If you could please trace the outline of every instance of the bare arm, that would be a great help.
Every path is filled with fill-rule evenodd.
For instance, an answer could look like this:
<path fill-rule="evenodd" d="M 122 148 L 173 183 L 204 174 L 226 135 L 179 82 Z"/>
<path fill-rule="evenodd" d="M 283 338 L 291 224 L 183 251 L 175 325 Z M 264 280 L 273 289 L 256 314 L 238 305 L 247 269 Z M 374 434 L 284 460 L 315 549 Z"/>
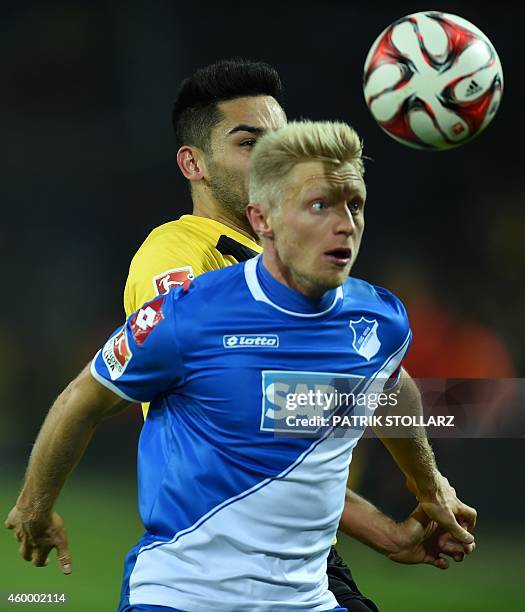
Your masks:
<path fill-rule="evenodd" d="M 71 561 L 67 547 L 67 539 L 62 520 L 52 509 L 67 477 L 81 458 L 99 422 L 126 407 L 128 403 L 103 386 L 92 377 L 88 366 L 68 386 L 59 396 L 49 411 L 36 440 L 29 462 L 23 487 L 15 506 L 8 515 L 6 526 L 14 531 L 20 545 L 20 552 L 25 559 L 39 566 L 47 564 L 47 558 L 51 549 L 56 546 L 63 573 L 70 573 Z"/>
<path fill-rule="evenodd" d="M 415 495 L 425 513 L 460 541 L 466 544 L 472 543 L 474 538 L 460 523 L 471 529 L 476 525 L 476 511 L 460 501 L 448 481 L 438 470 L 433 452 L 423 427 L 416 426 L 405 428 L 401 437 L 389 437 L 387 428 L 376 428 L 375 432 L 382 441 L 406 477 L 408 487 Z M 404 369 L 398 387 L 398 405 L 404 415 L 419 417 L 423 414 L 421 396 L 415 383 Z"/>
<path fill-rule="evenodd" d="M 344 507 L 339 526 L 343 532 L 383 554 L 387 554 L 397 549 L 397 536 L 396 523 L 380 511 L 372 504 L 347 487 Z"/>
<path fill-rule="evenodd" d="M 455 540 L 451 535 L 427 517 L 419 505 L 405 521 L 398 523 L 391 519 L 369 502 L 351 490 L 347 489 L 345 504 L 339 527 L 343 532 L 367 545 L 396 562 L 409 564 L 424 563 L 430 564 L 440 569 L 447 569 L 449 564 L 444 554 L 451 556 L 456 561 L 460 561 L 474 550 L 475 544 L 462 544 Z"/>

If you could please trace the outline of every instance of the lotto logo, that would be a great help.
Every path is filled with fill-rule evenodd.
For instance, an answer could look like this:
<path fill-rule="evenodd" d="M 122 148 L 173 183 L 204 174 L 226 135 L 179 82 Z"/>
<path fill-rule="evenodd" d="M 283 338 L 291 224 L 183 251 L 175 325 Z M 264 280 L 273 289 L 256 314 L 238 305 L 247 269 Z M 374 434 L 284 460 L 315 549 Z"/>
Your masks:
<path fill-rule="evenodd" d="M 227 335 L 223 336 L 223 346 L 226 348 L 253 348 L 257 347 L 276 348 L 279 346 L 279 336 L 272 334 L 264 335 L 248 334 L 243 335 Z"/>
<path fill-rule="evenodd" d="M 126 329 L 125 327 L 117 334 L 108 340 L 102 351 L 102 357 L 112 380 L 118 379 L 124 372 L 128 364 L 132 357 L 132 353 L 129 346 Z"/>
<path fill-rule="evenodd" d="M 168 270 L 158 275 L 153 278 L 153 283 L 157 294 L 162 295 L 167 294 L 172 287 L 183 286 L 186 291 L 194 278 L 194 274 L 191 265 L 179 268 Z"/>
<path fill-rule="evenodd" d="M 147 304 L 136 313 L 131 320 L 130 324 L 133 335 L 137 345 L 141 346 L 154 328 L 164 317 L 162 312 L 163 296 Z"/>

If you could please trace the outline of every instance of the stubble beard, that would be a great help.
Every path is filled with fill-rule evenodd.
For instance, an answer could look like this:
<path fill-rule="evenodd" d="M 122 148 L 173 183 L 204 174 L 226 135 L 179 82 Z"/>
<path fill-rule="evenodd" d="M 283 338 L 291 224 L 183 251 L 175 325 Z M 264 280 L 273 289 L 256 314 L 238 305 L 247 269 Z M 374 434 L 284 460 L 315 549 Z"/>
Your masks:
<path fill-rule="evenodd" d="M 320 297 L 326 293 L 338 287 L 342 284 L 339 280 L 330 282 L 327 278 L 311 274 L 304 275 L 296 270 L 291 270 L 293 276 L 294 276 L 297 283 L 313 297 Z"/>
<path fill-rule="evenodd" d="M 286 274 L 296 287 L 294 288 L 311 297 L 320 297 L 327 292 L 336 288 L 342 285 L 344 281 L 335 280 L 331 281 L 322 275 L 301 270 L 290 262 L 288 257 L 282 257 L 283 252 L 281 241 L 286 242 L 287 236 L 279 236 L 275 241 L 275 247 L 278 258 L 286 270 Z M 300 252 L 301 246 L 296 243 L 293 247 L 296 252 Z"/>
<path fill-rule="evenodd" d="M 248 194 L 245 177 L 240 172 L 236 172 L 227 168 L 216 162 L 212 162 L 209 166 L 209 188 L 214 198 L 219 204 L 228 217 L 243 227 L 251 230 L 246 214 L 246 207 L 248 203 Z"/>

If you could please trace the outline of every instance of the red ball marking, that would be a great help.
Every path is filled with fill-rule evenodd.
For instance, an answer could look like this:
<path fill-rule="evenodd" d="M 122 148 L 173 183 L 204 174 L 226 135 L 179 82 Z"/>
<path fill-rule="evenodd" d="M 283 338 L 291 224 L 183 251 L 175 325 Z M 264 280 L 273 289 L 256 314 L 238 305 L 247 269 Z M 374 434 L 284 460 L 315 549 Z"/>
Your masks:
<path fill-rule="evenodd" d="M 408 19 L 412 26 L 417 37 L 418 43 L 423 57 L 426 63 L 430 66 L 436 68 L 436 62 L 434 58 L 430 53 L 426 47 L 416 19 L 413 17 Z"/>
<path fill-rule="evenodd" d="M 422 54 L 426 53 L 433 62 L 434 67 L 439 67 L 440 71 L 444 71 L 452 66 L 463 52 L 471 45 L 480 39 L 478 35 L 463 27 L 457 23 L 451 21 L 439 13 L 429 13 L 427 16 L 440 24 L 444 31 L 447 37 L 447 54 L 444 61 L 438 62 L 438 66 L 435 65 L 437 59 L 430 55 L 425 47 L 422 48 Z"/>
<path fill-rule="evenodd" d="M 371 75 L 379 66 L 387 64 L 397 64 L 401 55 L 399 51 L 392 41 L 392 34 L 395 23 L 393 24 L 384 34 L 377 46 L 369 62 L 368 67 L 364 75 L 364 85 L 366 86 Z"/>
<path fill-rule="evenodd" d="M 457 23 L 450 21 L 441 14 L 434 14 L 429 16 L 441 24 L 447 36 L 450 48 L 456 57 L 460 55 L 466 48 L 478 40 L 478 35 L 463 27 Z"/>
<path fill-rule="evenodd" d="M 491 88 L 477 99 L 470 102 L 461 102 L 453 111 L 462 118 L 469 126 L 471 133 L 477 132 L 481 126 L 488 112 L 497 87 L 494 81 Z"/>
<path fill-rule="evenodd" d="M 380 122 L 380 124 L 385 130 L 401 139 L 415 144 L 421 147 L 430 148 L 430 146 L 419 138 L 415 133 L 410 125 L 409 116 L 408 100 L 406 100 L 394 116 L 390 120 Z"/>
<path fill-rule="evenodd" d="M 456 79 L 446 86 L 440 97 L 441 104 L 459 116 L 469 127 L 470 134 L 475 134 L 480 128 L 486 116 L 489 111 L 496 92 L 502 90 L 502 84 L 499 75 L 496 75 L 493 80 L 489 88 L 481 95 L 475 99 L 470 101 L 459 101 L 454 94 L 454 90 L 457 83 L 465 77 Z"/>
<path fill-rule="evenodd" d="M 379 123 L 385 130 L 402 139 L 428 149 L 434 148 L 433 146 L 420 139 L 415 133 L 411 127 L 409 121 L 411 113 L 416 110 L 424 112 L 431 120 L 435 128 L 441 135 L 447 144 L 454 144 L 440 126 L 433 110 L 429 104 L 421 98 L 413 96 L 405 100 L 398 111 L 390 120 Z"/>
<path fill-rule="evenodd" d="M 393 42 L 392 37 L 394 28 L 405 20 L 404 19 L 393 23 L 383 35 L 378 44 L 368 64 L 368 66 L 363 79 L 365 88 L 373 72 L 379 67 L 383 65 L 392 64 L 397 66 L 401 73 L 399 80 L 391 86 L 384 89 L 373 96 L 367 98 L 368 107 L 377 99 L 386 93 L 400 89 L 406 85 L 412 78 L 416 70 L 411 60 L 406 56 L 400 52 Z"/>

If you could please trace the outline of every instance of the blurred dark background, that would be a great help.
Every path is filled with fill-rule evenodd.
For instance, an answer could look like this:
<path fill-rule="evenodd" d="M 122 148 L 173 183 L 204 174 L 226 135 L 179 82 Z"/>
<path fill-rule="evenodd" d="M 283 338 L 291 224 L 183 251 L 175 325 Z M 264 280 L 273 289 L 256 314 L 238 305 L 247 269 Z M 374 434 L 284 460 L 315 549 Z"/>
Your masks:
<path fill-rule="evenodd" d="M 466 2 L 409 3 L 312 1 L 277 3 L 133 1 L 3 1 L 0 7 L 0 121 L 2 137 L 1 224 L 3 315 L 0 319 L 0 400 L 4 409 L 0 429 L 0 486 L 14 496 L 33 440 L 48 407 L 60 389 L 81 369 L 123 318 L 122 293 L 131 257 L 152 228 L 192 210 L 187 188 L 177 168 L 170 118 L 171 103 L 179 82 L 196 68 L 221 58 L 242 57 L 269 62 L 278 69 L 286 87 L 286 109 L 290 118 L 339 119 L 350 122 L 364 138 L 367 154 L 374 159 L 367 164 L 367 228 L 355 274 L 393 290 L 406 302 L 415 335 L 409 370 L 416 376 L 494 378 L 524 377 L 525 295 L 522 284 L 525 259 L 525 229 L 523 173 L 523 110 L 522 36 L 518 28 L 525 17 L 525 6 Z M 440 153 L 418 152 L 394 142 L 379 129 L 365 107 L 361 87 L 362 66 L 369 46 L 384 27 L 404 14 L 430 8 L 459 14 L 485 31 L 497 49 L 506 75 L 502 105 L 494 121 L 479 138 L 459 149 Z M 515 474 L 523 455 L 522 439 L 437 441 L 438 462 L 465 500 L 480 509 L 480 520 L 498 526 L 522 523 L 525 502 Z M 133 482 L 136 441 L 142 420 L 136 409 L 103 424 L 78 473 Z M 373 441 L 366 441 L 366 456 L 358 487 L 393 515 L 402 516 L 413 503 L 397 473 Z"/>

